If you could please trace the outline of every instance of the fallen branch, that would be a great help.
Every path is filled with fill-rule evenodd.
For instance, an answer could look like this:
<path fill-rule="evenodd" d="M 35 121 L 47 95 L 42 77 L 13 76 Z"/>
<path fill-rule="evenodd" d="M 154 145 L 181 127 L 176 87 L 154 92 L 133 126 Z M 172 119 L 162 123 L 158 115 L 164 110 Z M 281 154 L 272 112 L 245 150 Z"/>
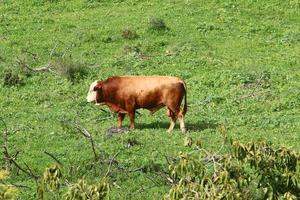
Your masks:
<path fill-rule="evenodd" d="M 63 166 L 63 164 L 52 154 L 46 151 L 44 151 L 45 154 L 49 156 L 56 161 L 59 165 Z"/>
<path fill-rule="evenodd" d="M 254 88 L 251 92 L 250 94 L 236 98 L 234 101 L 240 100 L 256 96 L 258 94 L 266 92 L 264 91 L 260 91 L 256 92 L 258 87 L 260 84 L 264 76 L 264 74 L 262 74 L 256 83 Z"/>
<path fill-rule="evenodd" d="M 249 95 L 246 95 L 236 98 L 234 101 L 242 100 L 248 98 L 254 97 L 260 94 L 266 93 L 268 91 L 258 91 L 258 92 L 247 94 Z"/>
<path fill-rule="evenodd" d="M 31 172 L 29 172 L 21 167 L 14 159 L 10 159 L 10 160 L 17 168 L 30 177 L 37 181 L 39 178 L 38 176 L 34 175 L 29 167 L 26 165 L 30 170 Z"/>
<path fill-rule="evenodd" d="M 52 70 L 50 68 L 50 63 L 47 64 L 47 65 L 37 68 L 32 68 L 27 65 L 24 61 L 17 59 L 16 58 L 16 62 L 22 67 L 34 72 L 52 72 Z"/>

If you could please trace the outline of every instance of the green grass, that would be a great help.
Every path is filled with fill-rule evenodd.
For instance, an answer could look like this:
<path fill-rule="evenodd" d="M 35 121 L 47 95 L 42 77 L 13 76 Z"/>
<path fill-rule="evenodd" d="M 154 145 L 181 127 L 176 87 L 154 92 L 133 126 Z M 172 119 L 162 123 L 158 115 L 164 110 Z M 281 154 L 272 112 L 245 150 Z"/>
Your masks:
<path fill-rule="evenodd" d="M 35 73 L 24 79 L 23 85 L 11 87 L 0 86 L 0 115 L 5 121 L 10 130 L 21 129 L 8 137 L 11 152 L 19 151 L 18 160 L 21 164 L 25 162 L 41 175 L 45 168 L 54 162 L 42 152 L 47 151 L 57 156 L 64 165 L 63 172 L 68 180 L 73 182 L 84 176 L 91 181 L 95 181 L 106 172 L 108 165 L 99 166 L 99 171 L 96 176 L 90 166 L 93 156 L 89 144 L 81 135 L 72 133 L 62 128 L 61 119 L 77 120 L 93 134 L 97 147 L 113 155 L 120 151 L 117 159 L 120 165 L 132 169 L 156 164 L 166 171 L 168 167 L 165 156 L 175 156 L 178 152 L 191 150 L 183 145 L 185 135 L 181 134 L 177 125 L 173 134 L 165 133 L 169 123 L 164 109 L 152 115 L 145 111 L 141 111 L 142 115 L 136 119 L 137 129 L 127 134 L 106 137 L 106 130 L 116 124 L 116 117 L 110 119 L 110 114 L 103 112 L 91 104 L 87 104 L 85 99 L 89 85 L 93 81 L 115 75 L 134 74 L 151 75 L 155 74 L 180 76 L 186 81 L 188 89 L 188 111 L 185 119 L 188 132 L 194 140 L 200 139 L 204 147 L 210 151 L 217 151 L 224 142 L 219 128 L 225 125 L 228 136 L 244 141 L 265 140 L 272 142 L 276 146 L 289 146 L 299 151 L 300 135 L 300 53 L 300 5 L 298 1 L 206 1 L 189 0 L 185 1 L 144 1 L 140 0 L 114 1 L 79 0 L 73 1 L 33 1 L 0 1 L 0 71 L 2 82 L 5 68 L 17 68 L 15 59 L 22 57 L 32 67 L 38 67 L 49 62 L 51 51 L 54 57 L 65 56 L 84 64 L 90 73 L 78 82 L 73 83 L 53 73 Z M 149 172 L 113 173 L 113 179 L 119 187 L 112 187 L 111 199 L 158 199 L 168 191 L 169 187 L 163 179 L 150 170 Z M 20 199 L 33 199 L 35 190 L 34 182 L 16 169 L 12 169 L 11 182 L 28 186 L 32 189 L 20 189 Z M 169 29 L 160 31 L 151 30 L 149 22 L 153 18 L 162 18 Z M 122 38 L 122 31 L 128 28 L 135 31 L 139 37 L 129 40 Z M 142 144 L 126 148 L 127 138 L 134 138 Z M 139 49 L 139 53 L 126 51 L 126 47 L 130 49 Z M 243 97 L 250 94 L 255 90 L 253 97 Z M 127 117 L 124 126 L 129 126 Z M 146 190 L 139 190 L 142 186 Z"/>

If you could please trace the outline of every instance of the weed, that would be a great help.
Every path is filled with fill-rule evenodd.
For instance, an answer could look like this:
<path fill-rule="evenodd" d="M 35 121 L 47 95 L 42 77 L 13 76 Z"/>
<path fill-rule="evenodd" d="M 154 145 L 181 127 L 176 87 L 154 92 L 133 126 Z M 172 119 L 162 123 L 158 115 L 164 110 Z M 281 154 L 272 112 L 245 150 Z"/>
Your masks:
<path fill-rule="evenodd" d="M 125 45 L 123 48 L 123 54 L 128 55 L 134 55 L 134 56 L 142 54 L 142 50 L 141 50 L 140 46 L 135 46 Z"/>
<path fill-rule="evenodd" d="M 130 148 L 136 145 L 140 145 L 141 144 L 137 139 L 133 138 L 129 138 L 124 142 L 124 146 L 128 148 Z"/>
<path fill-rule="evenodd" d="M 103 38 L 102 37 L 102 42 L 105 43 L 109 43 L 113 42 L 113 41 L 112 37 L 108 36 Z"/>
<path fill-rule="evenodd" d="M 126 39 L 130 40 L 138 38 L 138 35 L 135 30 L 133 30 L 126 28 L 128 29 L 124 29 L 122 32 L 122 36 L 125 40 Z"/>
<path fill-rule="evenodd" d="M 164 20 L 160 18 L 151 18 L 149 22 L 149 27 L 151 30 L 160 31 L 167 30 L 169 29 L 166 24 Z"/>

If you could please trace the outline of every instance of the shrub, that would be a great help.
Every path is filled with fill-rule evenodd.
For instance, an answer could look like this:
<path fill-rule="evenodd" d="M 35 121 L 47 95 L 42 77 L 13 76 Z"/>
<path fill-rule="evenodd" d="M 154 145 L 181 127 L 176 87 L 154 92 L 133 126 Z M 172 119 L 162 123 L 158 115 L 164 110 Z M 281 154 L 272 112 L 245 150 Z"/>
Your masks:
<path fill-rule="evenodd" d="M 199 148 L 201 157 L 197 157 L 191 153 L 180 153 L 177 159 L 173 159 L 173 162 L 169 166 L 169 179 L 172 183 L 172 187 L 167 195 L 165 195 L 165 199 L 175 200 L 176 199 L 286 199 L 295 200 L 300 193 L 300 189 L 298 184 L 299 180 L 299 156 L 296 152 L 284 147 L 275 149 L 270 145 L 263 142 L 252 142 L 245 144 L 235 141 L 231 145 L 233 152 L 229 154 L 221 156 L 208 153 L 206 150 Z"/>
<path fill-rule="evenodd" d="M 138 33 L 137 35 L 136 31 L 128 29 L 124 29 L 122 32 L 122 37 L 125 39 L 129 39 L 130 40 L 138 38 Z"/>
<path fill-rule="evenodd" d="M 43 174 L 38 183 L 37 191 L 37 195 L 38 199 L 44 199 L 50 194 L 48 193 L 54 192 L 56 198 L 60 196 L 59 191 L 61 184 L 61 180 L 62 176 L 60 167 L 57 165 L 53 165 L 52 167 L 46 168 Z"/>
<path fill-rule="evenodd" d="M 163 19 L 159 18 L 153 18 L 149 20 L 151 21 L 150 22 L 149 25 L 151 30 L 161 31 L 163 30 L 167 30 L 168 28 L 165 23 Z"/>
<path fill-rule="evenodd" d="M 83 179 L 79 179 L 76 183 L 68 184 L 66 191 L 61 189 L 62 184 L 64 180 L 64 176 L 62 175 L 60 167 L 56 165 L 51 166 L 53 167 L 46 168 L 43 174 L 38 182 L 37 195 L 37 199 L 62 199 L 63 195 L 67 200 L 79 200 L 77 199 L 86 200 L 99 200 L 103 199 L 107 196 L 110 191 L 110 184 L 108 178 L 103 178 L 98 182 L 94 184 L 89 184 Z"/>
<path fill-rule="evenodd" d="M 63 58 L 59 58 L 55 60 L 53 60 L 50 64 L 51 68 L 58 74 L 63 77 L 64 77 L 72 82 L 75 82 L 85 77 L 88 73 L 88 69 L 82 64 L 74 61 L 68 58 L 69 59 Z"/>
<path fill-rule="evenodd" d="M 265 198 L 276 199 L 283 196 L 289 195 L 291 196 L 300 194 L 300 189 L 298 183 L 299 176 L 297 174 L 297 169 L 298 171 L 300 157 L 297 153 L 290 149 L 284 147 L 277 149 L 272 148 L 271 145 L 264 142 L 256 143 L 250 142 L 245 144 L 235 141 L 233 144 L 234 154 L 237 159 L 243 163 L 248 163 L 252 169 L 254 169 L 258 179 L 258 188 L 264 188 Z"/>
<path fill-rule="evenodd" d="M 92 185 L 89 185 L 84 179 L 80 179 L 77 183 L 70 185 L 67 192 L 65 195 L 65 199 L 70 200 L 80 199 L 83 200 L 100 200 L 105 198 L 109 192 L 110 190 L 110 185 L 107 179 L 105 178 L 103 178 L 100 182 Z"/>
<path fill-rule="evenodd" d="M 6 69 L 5 71 L 4 69 L 3 82 L 3 86 L 7 86 L 9 87 L 14 86 L 18 86 L 23 84 L 23 78 L 19 72 L 20 71 L 10 69 Z"/>

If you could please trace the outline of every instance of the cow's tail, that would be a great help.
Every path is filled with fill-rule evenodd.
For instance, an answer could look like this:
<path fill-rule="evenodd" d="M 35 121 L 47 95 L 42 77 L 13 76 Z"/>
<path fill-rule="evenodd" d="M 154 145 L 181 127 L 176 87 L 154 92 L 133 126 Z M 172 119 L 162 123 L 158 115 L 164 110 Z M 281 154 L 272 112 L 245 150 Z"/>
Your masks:
<path fill-rule="evenodd" d="M 184 97 L 184 102 L 183 113 L 182 111 L 183 116 L 186 114 L 187 110 L 187 88 L 185 83 L 183 80 L 184 92 L 185 92 Z"/>

